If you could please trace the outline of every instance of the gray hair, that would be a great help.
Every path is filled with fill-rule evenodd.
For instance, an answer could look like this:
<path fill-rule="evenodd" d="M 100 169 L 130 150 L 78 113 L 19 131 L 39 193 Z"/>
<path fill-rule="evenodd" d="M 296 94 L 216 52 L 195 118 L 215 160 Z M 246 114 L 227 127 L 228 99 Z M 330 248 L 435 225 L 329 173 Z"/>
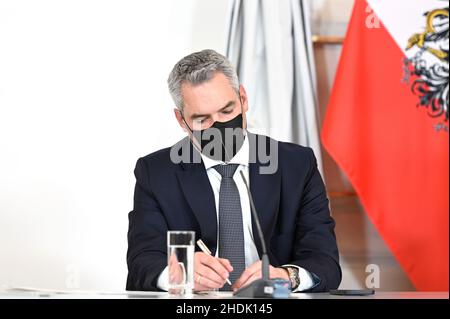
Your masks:
<path fill-rule="evenodd" d="M 181 110 L 184 108 L 184 103 L 181 91 L 181 85 L 185 82 L 195 85 L 209 81 L 214 76 L 216 72 L 221 72 L 227 77 L 232 87 L 239 96 L 239 80 L 235 69 L 226 57 L 213 50 L 208 49 L 193 53 L 183 58 L 178 62 L 176 64 L 172 70 L 167 81 L 168 83 L 169 91 L 176 106 Z"/>

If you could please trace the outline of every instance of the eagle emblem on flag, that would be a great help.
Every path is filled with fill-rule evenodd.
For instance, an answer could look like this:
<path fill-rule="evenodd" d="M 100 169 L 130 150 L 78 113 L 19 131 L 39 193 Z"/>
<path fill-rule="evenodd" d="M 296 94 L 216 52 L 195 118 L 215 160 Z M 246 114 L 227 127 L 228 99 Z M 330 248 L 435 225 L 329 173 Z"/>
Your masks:
<path fill-rule="evenodd" d="M 411 85 L 412 91 L 419 99 L 417 106 L 427 108 L 429 116 L 440 119 L 445 122 L 440 124 L 445 126 L 448 133 L 449 107 L 449 7 L 429 11 L 424 14 L 425 26 L 423 32 L 413 34 L 409 39 L 406 48 L 408 56 L 405 60 L 405 66 L 409 71 L 408 76 L 412 74 L 416 78 Z"/>

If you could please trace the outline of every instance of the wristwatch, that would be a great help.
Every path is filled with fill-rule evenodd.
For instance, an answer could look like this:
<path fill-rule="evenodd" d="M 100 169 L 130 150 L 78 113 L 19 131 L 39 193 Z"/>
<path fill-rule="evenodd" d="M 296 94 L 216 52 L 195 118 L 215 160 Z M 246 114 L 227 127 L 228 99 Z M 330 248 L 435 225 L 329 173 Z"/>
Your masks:
<path fill-rule="evenodd" d="M 298 268 L 291 266 L 284 266 L 283 268 L 287 270 L 288 272 L 292 290 L 293 290 L 297 289 L 300 284 L 299 272 Z"/>

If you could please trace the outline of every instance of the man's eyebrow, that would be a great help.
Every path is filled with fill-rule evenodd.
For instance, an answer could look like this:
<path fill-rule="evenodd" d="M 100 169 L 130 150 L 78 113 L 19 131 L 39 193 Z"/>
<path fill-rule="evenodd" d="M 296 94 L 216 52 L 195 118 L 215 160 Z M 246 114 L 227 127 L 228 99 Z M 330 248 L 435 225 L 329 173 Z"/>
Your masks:
<path fill-rule="evenodd" d="M 226 105 L 219 110 L 219 112 L 223 111 L 228 108 L 234 105 L 236 103 L 233 101 L 229 101 Z M 193 119 L 204 117 L 207 117 L 211 115 L 207 114 L 199 114 L 195 113 L 190 117 Z"/>
<path fill-rule="evenodd" d="M 235 102 L 233 101 L 229 101 L 226 105 L 219 110 L 220 111 L 218 112 L 223 111 L 228 108 L 232 106 L 234 106 Z"/>

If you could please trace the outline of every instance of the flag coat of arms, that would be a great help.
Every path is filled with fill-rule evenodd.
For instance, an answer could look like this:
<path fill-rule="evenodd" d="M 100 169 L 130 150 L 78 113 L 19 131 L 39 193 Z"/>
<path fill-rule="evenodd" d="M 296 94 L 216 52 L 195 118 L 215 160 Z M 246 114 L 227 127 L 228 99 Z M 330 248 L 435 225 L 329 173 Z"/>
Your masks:
<path fill-rule="evenodd" d="M 434 0 L 355 0 L 354 7 L 321 133 L 322 144 L 350 179 L 371 221 L 418 291 L 448 291 L 449 279 L 449 112 L 449 8 L 448 1 Z"/>

